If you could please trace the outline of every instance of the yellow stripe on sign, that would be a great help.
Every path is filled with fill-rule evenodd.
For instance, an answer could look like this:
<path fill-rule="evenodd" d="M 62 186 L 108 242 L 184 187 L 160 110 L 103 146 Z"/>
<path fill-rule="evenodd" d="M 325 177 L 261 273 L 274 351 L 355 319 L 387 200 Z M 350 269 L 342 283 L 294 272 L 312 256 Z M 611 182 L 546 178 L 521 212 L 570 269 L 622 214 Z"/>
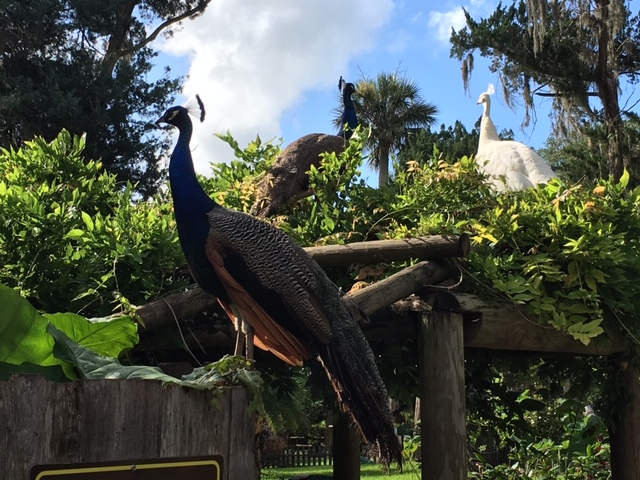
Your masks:
<path fill-rule="evenodd" d="M 36 476 L 35 480 L 40 480 L 49 477 L 74 474 L 87 473 L 122 472 L 122 471 L 155 469 L 188 467 L 199 466 L 204 466 L 208 465 L 215 466 L 217 470 L 217 474 L 216 478 L 211 480 L 221 480 L 221 470 L 219 462 L 215 460 L 203 460 L 199 461 L 188 461 L 172 462 L 152 463 L 138 464 L 132 463 L 124 465 L 118 465 L 95 467 L 90 467 L 72 468 L 61 470 L 51 470 L 42 472 Z"/>

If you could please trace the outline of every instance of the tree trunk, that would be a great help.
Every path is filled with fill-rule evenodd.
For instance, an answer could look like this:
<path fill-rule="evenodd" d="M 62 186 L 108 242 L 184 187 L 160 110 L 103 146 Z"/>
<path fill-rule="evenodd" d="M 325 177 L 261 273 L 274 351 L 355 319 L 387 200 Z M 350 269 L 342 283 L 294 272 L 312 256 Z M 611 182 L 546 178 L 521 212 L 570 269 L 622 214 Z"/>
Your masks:
<path fill-rule="evenodd" d="M 378 168 L 379 172 L 379 188 L 383 186 L 388 182 L 389 178 L 389 160 L 390 146 L 383 142 L 381 142 L 379 148 Z"/>
<path fill-rule="evenodd" d="M 131 0 L 120 3 L 115 9 L 115 21 L 114 30 L 110 36 L 105 55 L 102 61 L 102 70 L 104 75 L 112 76 L 118 60 L 122 57 L 122 53 L 126 48 L 127 39 L 129 35 L 129 31 L 132 23 L 133 12 L 139 0 Z"/>
<path fill-rule="evenodd" d="M 128 38 L 135 8 L 140 3 L 140 0 L 126 0 L 115 6 L 115 15 L 116 21 L 107 46 L 107 50 L 102 61 L 102 70 L 103 74 L 111 76 L 119 59 L 125 56 L 130 55 L 143 48 L 156 39 L 159 34 L 170 26 L 188 18 L 192 18 L 204 12 L 211 0 L 201 0 L 194 7 L 179 14 L 174 17 L 170 17 L 158 25 L 151 33 L 134 45 L 128 45 Z"/>
<path fill-rule="evenodd" d="M 614 70 L 609 67 L 609 62 L 611 42 L 610 22 L 610 0 L 596 0 L 595 16 L 599 28 L 598 43 L 598 54 L 595 75 L 595 81 L 604 112 L 604 124 L 606 136 L 608 173 L 617 181 L 622 176 L 625 166 L 622 144 L 623 137 L 622 133 L 623 125 L 621 118 L 618 97 L 618 79 Z"/>

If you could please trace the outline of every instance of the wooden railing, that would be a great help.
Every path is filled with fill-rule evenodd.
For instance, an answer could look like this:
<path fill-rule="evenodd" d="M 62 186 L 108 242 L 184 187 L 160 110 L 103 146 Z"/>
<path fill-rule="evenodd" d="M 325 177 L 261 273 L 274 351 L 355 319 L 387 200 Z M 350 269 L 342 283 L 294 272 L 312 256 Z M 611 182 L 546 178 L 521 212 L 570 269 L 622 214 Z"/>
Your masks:
<path fill-rule="evenodd" d="M 286 449 L 284 453 L 276 454 L 262 454 L 261 459 L 263 468 L 274 467 L 297 467 L 306 466 L 329 465 L 333 464 L 332 454 L 325 451 L 323 446 L 309 445 L 296 445 L 295 447 Z"/>

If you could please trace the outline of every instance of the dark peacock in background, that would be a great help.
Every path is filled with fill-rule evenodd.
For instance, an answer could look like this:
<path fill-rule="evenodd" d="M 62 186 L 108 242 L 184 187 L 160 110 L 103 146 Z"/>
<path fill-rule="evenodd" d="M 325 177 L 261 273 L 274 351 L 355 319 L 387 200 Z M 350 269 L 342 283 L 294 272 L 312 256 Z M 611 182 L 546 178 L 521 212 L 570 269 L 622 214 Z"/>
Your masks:
<path fill-rule="evenodd" d="M 347 142 L 358 125 L 358 121 L 351 96 L 355 91 L 354 84 L 345 82 L 340 76 L 339 87 L 342 93 L 343 107 L 340 132 L 336 135 L 314 133 L 303 136 L 287 146 L 275 161 L 273 166 L 258 186 L 255 202 L 251 208 L 250 213 L 261 218 L 281 213 L 286 206 L 294 203 L 301 199 L 311 195 L 307 173 L 312 165 L 319 166 L 322 159 L 321 154 L 329 152 L 341 153 L 345 148 Z"/>
<path fill-rule="evenodd" d="M 216 297 L 232 319 L 248 323 L 248 331 L 255 331 L 255 345 L 271 352 L 287 363 L 297 366 L 317 354 L 334 388 L 343 409 L 349 412 L 367 440 L 377 444 L 384 462 L 402 462 L 402 449 L 394 430 L 388 395 L 377 369 L 372 351 L 355 319 L 338 290 L 315 261 L 285 233 L 252 216 L 220 206 L 204 192 L 196 177 L 189 145 L 193 128 L 188 109 L 178 105 L 169 109 L 157 122 L 176 126 L 179 130 L 179 137 L 170 159 L 169 174 L 179 238 L 192 274 L 202 289 Z M 198 118 L 204 120 L 204 107 L 198 96 Z"/>
<path fill-rule="evenodd" d="M 352 95 L 355 91 L 355 87 L 353 83 L 347 83 L 341 76 L 339 80 L 339 88 L 342 93 L 343 101 L 343 109 L 340 121 L 340 129 L 337 135 L 342 137 L 346 140 L 350 139 L 354 130 L 358 127 L 358 121 L 353 102 Z"/>

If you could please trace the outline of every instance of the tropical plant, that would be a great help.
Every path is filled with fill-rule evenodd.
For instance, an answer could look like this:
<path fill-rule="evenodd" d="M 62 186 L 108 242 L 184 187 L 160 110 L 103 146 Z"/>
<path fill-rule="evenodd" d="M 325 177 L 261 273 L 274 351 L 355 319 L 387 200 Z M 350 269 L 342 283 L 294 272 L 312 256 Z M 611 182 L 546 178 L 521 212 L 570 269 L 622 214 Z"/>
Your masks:
<path fill-rule="evenodd" d="M 421 98 L 418 84 L 396 71 L 392 72 L 380 72 L 375 79 L 363 78 L 358 82 L 354 96 L 354 103 L 360 124 L 371 129 L 371 134 L 366 143 L 366 148 L 372 152 L 370 159 L 370 165 L 379 171 L 379 186 L 385 186 L 389 177 L 389 163 L 390 155 L 397 153 L 412 129 L 428 127 L 433 124 L 438 110 L 434 104 L 426 102 Z M 338 118 L 335 124 L 339 124 Z"/>

